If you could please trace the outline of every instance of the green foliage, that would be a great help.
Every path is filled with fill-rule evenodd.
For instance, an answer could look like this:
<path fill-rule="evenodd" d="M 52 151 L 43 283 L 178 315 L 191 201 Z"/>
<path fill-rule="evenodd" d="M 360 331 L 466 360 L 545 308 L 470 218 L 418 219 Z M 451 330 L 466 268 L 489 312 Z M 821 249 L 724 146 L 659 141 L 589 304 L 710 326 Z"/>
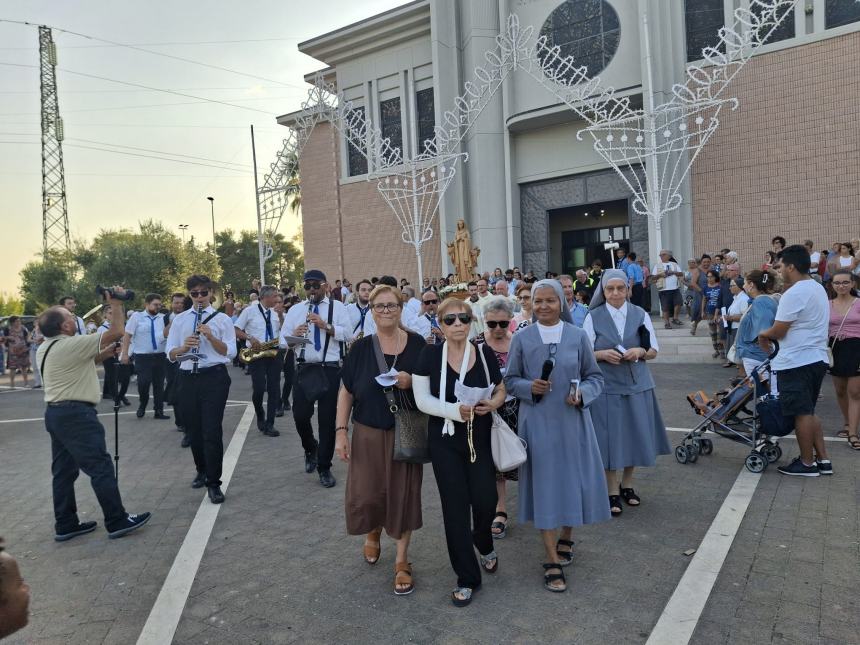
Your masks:
<path fill-rule="evenodd" d="M 24 313 L 24 302 L 23 300 L 5 292 L 0 292 L 0 316 L 20 315 Z"/>
<path fill-rule="evenodd" d="M 244 300 L 253 280 L 259 278 L 259 255 L 256 231 L 242 231 L 237 234 L 228 229 L 217 233 L 218 260 L 223 270 L 221 282 L 222 286 L 232 288 L 240 300 Z M 280 286 L 297 285 L 301 280 L 304 269 L 302 252 L 295 242 L 286 239 L 282 234 L 276 234 L 272 240 L 273 254 L 266 262 L 265 267 L 266 282 Z"/>
<path fill-rule="evenodd" d="M 74 259 L 65 254 L 51 252 L 48 256 L 28 263 L 20 272 L 22 285 L 20 291 L 24 304 L 24 314 L 35 315 L 49 307 L 58 303 L 59 298 L 65 295 L 73 296 L 82 304 L 82 310 L 89 303 L 95 304 L 95 293 L 82 293 L 82 287 L 78 283 L 75 276 L 78 266 Z"/>

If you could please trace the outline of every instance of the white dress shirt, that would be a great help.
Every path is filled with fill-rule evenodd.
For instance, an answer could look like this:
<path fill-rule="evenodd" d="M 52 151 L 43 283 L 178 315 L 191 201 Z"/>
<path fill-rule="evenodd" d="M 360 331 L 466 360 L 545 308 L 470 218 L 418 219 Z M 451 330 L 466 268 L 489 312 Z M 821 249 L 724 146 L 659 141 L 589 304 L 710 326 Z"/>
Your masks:
<path fill-rule="evenodd" d="M 616 308 L 607 302 L 605 306 L 613 321 L 620 338 L 624 337 L 627 315 L 630 305 L 625 301 L 621 308 Z M 659 353 L 659 346 L 657 338 L 650 316 L 646 314 L 643 323 L 649 332 L 651 348 Z M 592 316 L 588 315 L 583 324 L 583 329 L 587 334 L 593 346 L 596 339 Z"/>
<path fill-rule="evenodd" d="M 125 326 L 125 333 L 131 336 L 130 354 L 137 355 L 161 353 L 165 353 L 164 320 L 163 314 L 157 313 L 151 316 L 146 310 L 134 313 Z M 155 347 L 153 347 L 153 333 L 155 341 Z"/>
<path fill-rule="evenodd" d="M 87 331 L 86 326 L 82 318 L 78 316 L 74 316 L 76 323 L 76 331 L 75 335 L 86 335 Z"/>
<path fill-rule="evenodd" d="M 362 330 L 365 337 L 376 333 L 376 326 L 369 303 L 368 304 L 363 326 L 361 323 L 361 312 L 358 303 L 351 303 L 346 306 L 346 312 L 349 318 L 350 324 L 350 331 L 355 339 Z"/>
<path fill-rule="evenodd" d="M 206 323 L 210 328 L 214 336 L 226 345 L 227 355 L 220 355 L 213 346 L 205 336 L 200 335 L 199 353 L 206 356 L 198 361 L 198 368 L 201 369 L 231 363 L 237 352 L 235 330 L 232 320 L 225 314 L 219 313 Z M 165 349 L 170 360 L 170 352 L 182 346 L 185 339 L 194 333 L 197 323 L 197 313 L 193 308 L 175 316 L 170 326 Z M 192 371 L 193 361 L 187 360 L 179 363 L 181 371 Z M 210 305 L 203 312 L 200 319 L 201 323 L 215 311 Z"/>
<path fill-rule="evenodd" d="M 266 309 L 260 303 L 255 303 L 254 305 L 246 307 L 241 313 L 233 325 L 255 339 L 262 343 L 279 339 L 281 326 L 280 320 L 276 311 L 272 308 Z M 267 338 L 266 331 L 266 318 L 267 314 L 270 318 L 272 335 Z M 247 347 L 251 347 L 251 341 L 245 341 Z"/>
<path fill-rule="evenodd" d="M 333 301 L 325 297 L 318 305 L 318 314 L 324 321 L 328 320 L 329 306 L 333 306 L 332 326 L 334 327 L 334 334 L 330 339 L 327 353 L 324 358 L 321 351 L 325 345 L 326 331 L 310 324 L 307 335 L 311 342 L 304 346 L 304 357 L 306 362 L 338 362 L 340 358 L 339 342 L 349 342 L 353 341 L 352 327 L 344 304 L 336 300 Z M 287 313 L 280 334 L 280 347 L 287 347 L 286 336 L 292 335 L 296 328 L 306 324 L 310 304 L 306 300 L 291 307 Z M 319 329 L 319 349 L 314 348 L 315 329 Z M 301 347 L 296 347 L 297 356 L 301 356 Z"/>

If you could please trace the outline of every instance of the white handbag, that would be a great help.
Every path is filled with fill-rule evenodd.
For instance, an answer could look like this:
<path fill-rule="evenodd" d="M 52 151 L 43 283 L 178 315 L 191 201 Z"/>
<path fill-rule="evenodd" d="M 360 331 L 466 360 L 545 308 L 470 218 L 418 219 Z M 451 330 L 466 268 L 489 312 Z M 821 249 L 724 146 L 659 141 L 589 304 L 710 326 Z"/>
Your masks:
<path fill-rule="evenodd" d="M 496 411 L 492 411 L 491 448 L 493 460 L 498 472 L 506 472 L 516 469 L 527 460 L 527 443 L 514 432 Z M 488 367 L 481 347 L 477 349 L 482 361 L 488 384 L 490 383 Z"/>

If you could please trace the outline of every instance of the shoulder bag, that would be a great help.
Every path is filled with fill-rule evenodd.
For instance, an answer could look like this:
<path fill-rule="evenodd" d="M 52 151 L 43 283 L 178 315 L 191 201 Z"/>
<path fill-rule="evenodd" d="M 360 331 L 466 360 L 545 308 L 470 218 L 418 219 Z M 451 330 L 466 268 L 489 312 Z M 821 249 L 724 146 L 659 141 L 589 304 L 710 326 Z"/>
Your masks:
<path fill-rule="evenodd" d="M 430 462 L 428 443 L 428 426 L 429 416 L 418 410 L 411 410 L 397 402 L 393 387 L 383 387 L 384 395 L 395 420 L 393 460 L 408 463 L 425 464 Z M 383 374 L 389 371 L 383 354 L 378 336 L 374 334 L 371 336 L 379 373 Z"/>
<path fill-rule="evenodd" d="M 845 314 L 834 337 L 829 341 L 827 349 L 829 367 L 832 368 L 834 364 L 833 348 L 840 338 L 838 338 L 844 326 L 846 320 L 853 309 L 858 299 L 855 299 Z"/>
<path fill-rule="evenodd" d="M 301 354 L 296 366 L 296 381 L 301 388 L 306 399 L 310 402 L 315 402 L 320 400 L 330 388 L 329 378 L 322 363 L 326 358 L 331 336 L 327 332 L 322 354 L 323 361 L 319 363 L 309 363 L 304 360 L 305 347 L 302 346 Z M 334 301 L 330 300 L 327 321 L 330 326 L 333 320 Z"/>
<path fill-rule="evenodd" d="M 493 458 L 497 471 L 503 473 L 516 469 L 527 460 L 527 443 L 515 433 L 495 410 L 492 411 L 491 448 Z M 491 382 L 487 363 L 481 346 L 476 349 L 482 362 L 488 386 Z"/>

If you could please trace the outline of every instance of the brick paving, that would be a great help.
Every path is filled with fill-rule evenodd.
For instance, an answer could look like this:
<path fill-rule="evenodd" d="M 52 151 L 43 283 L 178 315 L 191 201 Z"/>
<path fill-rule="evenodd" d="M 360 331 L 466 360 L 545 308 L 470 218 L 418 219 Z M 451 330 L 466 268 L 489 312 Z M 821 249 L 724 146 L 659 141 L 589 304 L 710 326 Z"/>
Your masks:
<path fill-rule="evenodd" d="M 716 439 L 714 455 L 682 467 L 670 456 L 661 458 L 657 468 L 641 472 L 637 486 L 645 505 L 607 523 L 575 531 L 577 562 L 567 570 L 570 589 L 566 594 L 550 594 L 541 587 L 542 546 L 535 529 L 512 522 L 509 537 L 497 543 L 501 572 L 489 578 L 469 609 L 455 609 L 447 599 L 455 581 L 448 562 L 435 483 L 430 466 L 424 472 L 424 528 L 415 534 L 410 556 L 415 568 L 416 593 L 402 599 L 392 595 L 394 544 L 384 537 L 381 562 L 371 568 L 361 558 L 362 539 L 345 535 L 343 508 L 345 467 L 336 463 L 337 488 L 321 489 L 315 475 L 304 474 L 299 440 L 285 417 L 280 438 L 267 439 L 251 428 L 176 633 L 175 643 L 407 642 L 424 643 L 554 642 L 573 643 L 644 643 L 689 562 L 682 551 L 697 547 L 741 468 L 746 448 Z M 5 497 L 0 509 L 0 528 L 33 590 L 31 625 L 8 643 L 127 643 L 136 640 L 203 496 L 188 486 L 194 473 L 189 450 L 182 450 L 171 423 L 121 416 L 121 488 L 129 511 L 150 510 L 155 514 L 147 527 L 123 540 L 109 541 L 102 530 L 61 545 L 52 541 L 48 438 L 41 423 L 0 424 L 0 483 Z M 696 643 L 860 643 L 856 593 L 860 555 L 858 544 L 858 461 L 843 443 L 830 443 L 836 476 L 800 481 L 780 477 L 771 467 L 763 476 L 691 642 Z M 695 421 L 683 396 L 691 389 L 713 390 L 725 381 L 728 370 L 700 365 L 654 365 L 661 403 L 668 426 L 690 427 Z M 43 408 L 39 392 L 0 393 L 0 420 L 37 417 Z M 85 475 L 78 486 L 80 517 L 102 520 Z M 821 408 L 830 434 L 840 424 L 829 382 Z M 250 384 L 235 369 L 231 400 L 248 400 Z M 245 409 L 229 407 L 225 419 L 225 444 Z M 113 418 L 102 417 L 113 450 Z M 797 452 L 793 442 L 786 441 L 784 460 Z M 510 487 L 509 511 L 516 508 L 516 486 Z"/>

